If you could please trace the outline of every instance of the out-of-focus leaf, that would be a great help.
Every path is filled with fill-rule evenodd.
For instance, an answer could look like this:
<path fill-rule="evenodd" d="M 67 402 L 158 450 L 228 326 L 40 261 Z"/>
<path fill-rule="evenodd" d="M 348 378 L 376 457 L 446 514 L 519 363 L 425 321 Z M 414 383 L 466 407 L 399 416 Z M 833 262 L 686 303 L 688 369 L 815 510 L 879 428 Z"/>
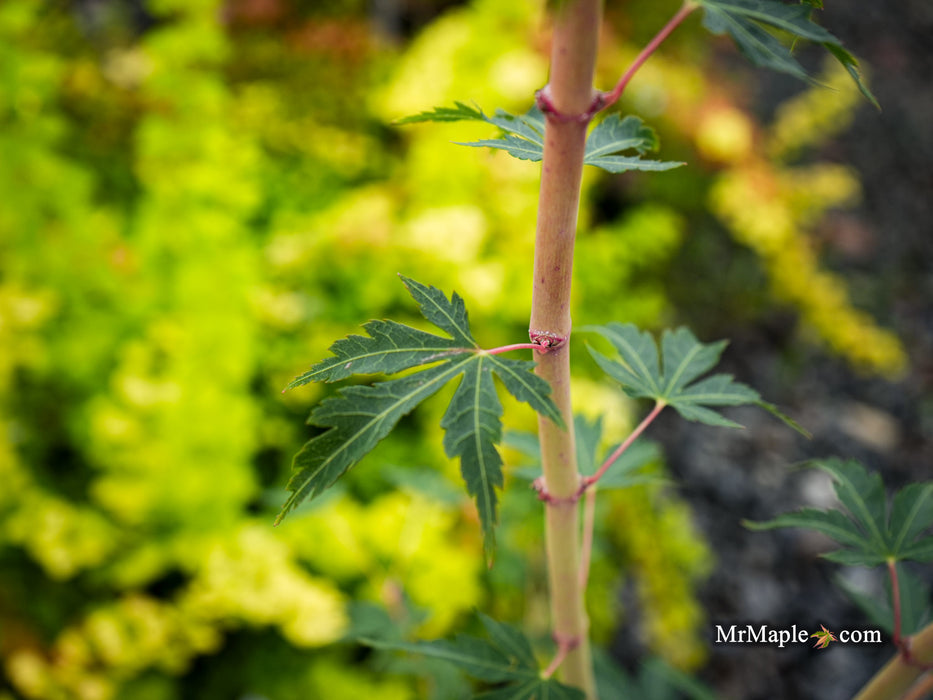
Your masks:
<path fill-rule="evenodd" d="M 839 39 L 811 19 L 813 7 L 822 8 L 821 0 L 808 0 L 800 4 L 786 4 L 777 0 L 695 0 L 705 11 L 703 23 L 714 34 L 729 34 L 743 54 L 756 65 L 788 73 L 806 81 L 813 82 L 804 68 L 794 57 L 790 48 L 767 29 L 777 29 L 790 35 L 794 41 L 805 39 L 821 44 L 845 67 L 863 95 L 877 107 L 878 103 L 861 77 L 856 60 L 843 46 Z"/>
<path fill-rule="evenodd" d="M 456 666 L 472 677 L 491 683 L 509 683 L 506 686 L 475 696 L 479 700 L 584 700 L 585 696 L 582 691 L 564 685 L 552 678 L 543 679 L 530 642 L 519 630 L 481 614 L 480 618 L 489 636 L 489 641 L 466 635 L 459 635 L 452 641 L 443 640 L 412 642 L 404 642 L 367 638 L 359 641 L 372 647 L 413 653 L 444 660 Z"/>
<path fill-rule="evenodd" d="M 842 507 L 837 509 L 823 510 L 808 508 L 785 514 L 766 522 L 746 522 L 749 528 L 759 530 L 789 527 L 812 529 L 824 533 L 843 547 L 823 555 L 827 559 L 847 565 L 875 566 L 890 561 L 933 561 L 933 536 L 921 534 L 933 525 L 933 482 L 913 483 L 897 493 L 888 510 L 883 485 L 880 474 L 868 472 L 860 463 L 853 460 L 826 459 L 813 461 L 813 465 L 827 472 L 833 478 L 835 491 Z"/>
<path fill-rule="evenodd" d="M 911 635 L 923 628 L 933 619 L 933 609 L 930 604 L 930 585 L 902 566 L 896 566 L 898 573 L 899 594 L 901 618 L 901 635 Z M 893 635 L 894 627 L 894 617 L 891 592 L 891 579 L 886 577 L 885 596 L 870 595 L 856 588 L 841 576 L 836 576 L 836 582 L 845 593 L 864 611 L 871 621 Z"/>

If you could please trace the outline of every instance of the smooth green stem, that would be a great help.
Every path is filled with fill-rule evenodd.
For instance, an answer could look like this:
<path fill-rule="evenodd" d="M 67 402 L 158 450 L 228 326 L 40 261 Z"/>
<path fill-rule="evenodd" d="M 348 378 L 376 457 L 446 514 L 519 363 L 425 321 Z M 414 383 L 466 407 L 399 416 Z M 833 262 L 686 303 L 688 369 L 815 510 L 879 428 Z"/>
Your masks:
<path fill-rule="evenodd" d="M 545 532 L 553 635 L 560 648 L 567 648 L 559 670 L 563 682 L 582 689 L 589 700 L 597 698 L 588 633 L 588 625 L 580 579 L 579 510 L 575 496 L 580 482 L 575 456 L 570 389 L 569 338 L 571 332 L 570 289 L 587 123 L 596 92 L 592 87 L 602 9 L 601 0 L 569 0 L 555 13 L 549 84 L 544 91 L 551 110 L 547 114 L 536 237 L 530 335 L 533 342 L 548 342 L 548 352 L 539 355 L 536 372 L 551 384 L 553 397 L 567 428 L 560 428 L 547 418 L 538 419 L 545 487 L 552 498 L 545 507 Z"/>

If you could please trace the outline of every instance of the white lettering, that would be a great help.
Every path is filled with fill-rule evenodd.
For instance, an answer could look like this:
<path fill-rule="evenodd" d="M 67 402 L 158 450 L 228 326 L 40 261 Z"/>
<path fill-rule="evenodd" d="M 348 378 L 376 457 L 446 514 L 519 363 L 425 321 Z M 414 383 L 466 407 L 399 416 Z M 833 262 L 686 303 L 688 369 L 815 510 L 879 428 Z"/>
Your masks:
<path fill-rule="evenodd" d="M 730 626 L 728 635 L 725 634 L 722 626 L 717 624 L 716 627 L 717 632 L 716 643 L 736 643 L 735 637 L 736 627 L 734 624 Z"/>

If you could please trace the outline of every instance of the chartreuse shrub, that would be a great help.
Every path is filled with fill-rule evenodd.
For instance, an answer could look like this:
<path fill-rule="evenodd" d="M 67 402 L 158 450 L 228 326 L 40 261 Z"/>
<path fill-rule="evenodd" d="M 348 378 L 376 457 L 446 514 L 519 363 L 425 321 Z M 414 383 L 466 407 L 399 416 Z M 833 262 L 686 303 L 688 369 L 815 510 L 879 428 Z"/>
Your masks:
<path fill-rule="evenodd" d="M 434 617 L 412 613 L 410 627 L 444 635 L 458 618 L 481 602 L 478 563 L 463 543 L 462 518 L 456 504 L 427 502 L 417 494 L 348 494 L 304 515 L 310 528 L 326 512 L 328 535 L 315 542 L 272 527 L 263 502 L 262 465 L 294 447 L 296 429 L 265 386 L 279 384 L 305 340 L 290 332 L 312 304 L 279 288 L 282 253 L 263 225 L 263 209 L 292 172 L 275 158 L 264 131 L 244 129 L 254 89 L 232 90 L 225 72 L 232 46 L 219 18 L 220 3 L 151 3 L 156 25 L 131 44 L 87 46 L 69 16 L 38 3 L 15 0 L 0 7 L 0 146 L 0 187 L 18 193 L 0 216 L 0 563 L 0 693 L 29 698 L 175 698 L 194 691 L 201 697 L 231 697 L 253 692 L 273 696 L 413 698 L 412 682 L 383 680 L 356 667 L 348 653 L 315 651 L 341 638 L 353 622 L 350 600 L 395 601 L 399 614 L 431 607 Z M 235 653 L 265 640 L 277 653 L 274 665 L 236 664 Z M 114 170 L 95 170 L 109 148 Z M 333 529 L 343 513 L 346 529 Z"/>
<path fill-rule="evenodd" d="M 307 421 L 319 429 L 296 456 L 279 522 L 305 501 L 321 496 L 374 449 L 414 408 L 452 384 L 440 422 L 446 456 L 458 461 L 466 490 L 475 502 L 488 565 L 493 567 L 504 473 L 499 446 L 503 441 L 503 398 L 506 394 L 538 413 L 538 445 L 517 440 L 540 463 L 541 471 L 531 482 L 545 508 L 545 543 L 554 657 L 544 668 L 529 638 L 521 630 L 480 613 L 484 636 L 460 635 L 450 640 L 410 641 L 395 633 L 359 635 L 360 641 L 376 650 L 403 651 L 451 663 L 487 686 L 480 698 L 595 698 L 600 693 L 594 670 L 584 597 L 589 579 L 595 526 L 596 488 L 629 488 L 644 481 L 643 460 L 628 450 L 657 416 L 668 407 L 686 419 L 722 427 L 740 427 L 720 412 L 725 407 L 754 404 L 801 430 L 752 389 L 726 374 L 709 374 L 717 364 L 726 342 L 703 344 L 687 329 L 664 332 L 659 341 L 634 325 L 615 321 L 581 329 L 602 339 L 610 353 L 591 347 L 592 359 L 631 398 L 651 401 L 653 408 L 623 442 L 598 459 L 599 425 L 576 420 L 571 412 L 570 345 L 570 299 L 573 253 L 583 165 L 592 165 L 612 173 L 671 170 L 683 164 L 650 157 L 659 147 L 655 133 L 639 117 L 613 114 L 587 129 L 594 116 L 616 102 L 637 70 L 677 26 L 694 11 L 701 10 L 704 26 L 715 34 L 728 34 L 753 63 L 811 80 L 777 33 L 820 44 L 837 60 L 865 97 L 874 102 L 853 58 L 835 37 L 812 20 L 812 5 L 790 6 L 768 0 L 686 2 L 624 73 L 611 92 L 592 90 L 601 8 L 599 0 L 570 0 L 555 4 L 549 84 L 536 93 L 535 107 L 523 113 L 491 111 L 460 101 L 401 119 L 400 124 L 476 122 L 497 128 L 496 137 L 457 139 L 462 145 L 500 150 L 517 159 L 542 163 L 528 341 L 490 347 L 480 344 L 461 297 L 403 276 L 402 281 L 431 330 L 388 320 L 369 321 L 363 335 L 351 335 L 331 345 L 330 354 L 288 385 L 292 388 L 315 382 L 339 382 L 355 376 L 389 375 L 382 380 L 343 387 L 317 405 Z M 896 349 L 867 362 L 883 369 L 897 368 Z M 815 172 L 811 179 L 833 191 L 832 173 Z M 535 361 L 504 358 L 509 352 L 534 351 Z M 819 203 L 797 203 L 799 212 L 820 211 Z M 454 46 L 462 46 L 462 36 L 451 36 Z"/>

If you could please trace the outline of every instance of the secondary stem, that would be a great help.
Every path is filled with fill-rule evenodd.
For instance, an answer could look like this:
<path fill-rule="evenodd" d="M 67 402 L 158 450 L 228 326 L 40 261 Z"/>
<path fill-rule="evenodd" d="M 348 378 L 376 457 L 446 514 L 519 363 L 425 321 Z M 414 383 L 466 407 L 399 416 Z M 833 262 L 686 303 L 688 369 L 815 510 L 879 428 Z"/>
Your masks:
<path fill-rule="evenodd" d="M 549 86 L 544 91 L 555 111 L 547 113 L 535 250 L 533 296 L 530 330 L 531 339 L 552 338 L 548 353 L 539 355 L 536 372 L 551 384 L 553 397 L 567 427 L 562 430 L 547 418 L 538 418 L 544 478 L 547 490 L 556 499 L 547 503 L 545 530 L 553 636 L 568 648 L 560 668 L 563 681 L 583 690 L 589 700 L 597 699 L 588 634 L 588 625 L 580 579 L 579 511 L 575 497 L 580 481 L 575 455 L 570 389 L 569 339 L 571 331 L 570 295 L 573 255 L 588 118 L 568 119 L 561 117 L 589 114 L 596 93 L 592 87 L 602 7 L 601 0 L 569 0 L 555 11 Z"/>
<path fill-rule="evenodd" d="M 515 344 L 507 345 L 481 351 L 488 355 L 494 355 L 516 350 L 533 349 L 540 352 L 548 350 L 540 345 L 533 343 L 519 343 Z"/>
<path fill-rule="evenodd" d="M 582 485 L 585 489 L 598 481 L 611 466 L 643 432 L 667 405 L 664 401 L 658 400 L 652 410 L 632 432 L 620 446 L 610 455 L 593 475 L 584 479 Z"/>
<path fill-rule="evenodd" d="M 909 655 L 909 648 L 904 649 L 904 641 L 901 636 L 901 608 L 899 584 L 899 580 L 897 572 L 896 563 L 893 559 L 889 559 L 887 563 L 891 585 L 892 597 L 893 625 L 893 631 L 894 643 L 899 650 Z"/>
<path fill-rule="evenodd" d="M 584 514 L 582 547 L 579 572 L 581 589 L 585 591 L 588 585 L 588 580 L 591 561 L 595 526 L 596 487 L 594 486 L 587 491 L 584 506 Z"/>
<path fill-rule="evenodd" d="M 605 94 L 603 107 L 607 107 L 617 101 L 634 75 L 660 45 L 687 16 L 699 6 L 688 0 L 677 13 L 659 32 L 639 54 L 628 70 L 624 73 L 611 92 Z"/>

